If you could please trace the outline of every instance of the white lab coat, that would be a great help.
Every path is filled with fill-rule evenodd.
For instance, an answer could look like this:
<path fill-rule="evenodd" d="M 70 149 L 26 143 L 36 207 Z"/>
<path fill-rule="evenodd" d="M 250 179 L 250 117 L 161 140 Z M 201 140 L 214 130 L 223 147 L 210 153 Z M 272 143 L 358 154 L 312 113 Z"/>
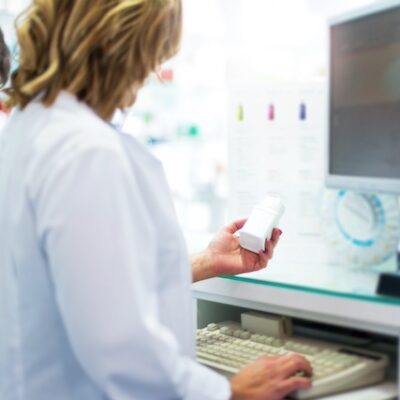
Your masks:
<path fill-rule="evenodd" d="M 178 225 L 161 164 L 131 137 L 117 132 L 102 120 L 88 107 L 69 94 L 63 92 L 51 108 L 46 108 L 37 100 L 21 111 L 17 109 L 8 122 L 0 139 L 0 400 L 63 400 L 228 399 L 230 395 L 229 383 L 226 379 L 194 361 L 194 329 L 190 288 L 191 274 L 184 241 Z"/>

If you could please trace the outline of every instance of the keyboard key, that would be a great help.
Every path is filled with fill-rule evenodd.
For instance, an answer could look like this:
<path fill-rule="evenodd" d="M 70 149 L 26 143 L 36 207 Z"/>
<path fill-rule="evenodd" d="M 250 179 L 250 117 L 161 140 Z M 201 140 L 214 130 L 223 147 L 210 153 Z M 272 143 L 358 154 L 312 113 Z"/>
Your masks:
<path fill-rule="evenodd" d="M 207 325 L 207 330 L 210 331 L 214 331 L 219 329 L 219 326 L 215 323 L 211 323 Z"/>

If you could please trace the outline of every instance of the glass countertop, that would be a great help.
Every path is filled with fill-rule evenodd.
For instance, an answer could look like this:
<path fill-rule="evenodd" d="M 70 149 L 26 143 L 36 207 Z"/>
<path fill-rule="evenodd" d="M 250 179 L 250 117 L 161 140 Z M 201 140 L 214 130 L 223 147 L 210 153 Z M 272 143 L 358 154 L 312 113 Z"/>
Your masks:
<path fill-rule="evenodd" d="M 310 259 L 299 261 L 291 261 L 283 260 L 278 253 L 270 262 L 267 268 L 260 271 L 234 276 L 221 276 L 220 278 L 234 281 L 300 291 L 356 300 L 379 303 L 400 307 L 400 298 L 379 295 L 375 293 L 377 286 L 380 272 L 392 272 L 396 270 L 396 261 L 394 257 L 379 265 L 367 267 L 358 267 L 317 261 Z M 203 250 L 214 235 L 206 234 L 204 235 L 187 235 L 190 254 Z"/>
<path fill-rule="evenodd" d="M 388 304 L 396 306 L 400 306 L 400 298 L 379 295 L 375 293 L 380 272 L 389 271 L 393 271 L 393 260 L 375 267 L 355 267 L 339 265 L 325 265 L 321 263 L 272 263 L 264 270 L 236 276 L 221 276 L 221 278 L 243 282 L 277 287 L 345 298 L 357 299 L 357 300 Z"/>

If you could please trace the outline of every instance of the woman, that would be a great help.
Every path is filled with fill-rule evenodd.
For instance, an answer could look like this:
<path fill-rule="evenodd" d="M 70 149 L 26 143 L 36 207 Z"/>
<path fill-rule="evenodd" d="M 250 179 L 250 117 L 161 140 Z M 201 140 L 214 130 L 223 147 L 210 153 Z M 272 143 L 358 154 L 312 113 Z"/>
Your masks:
<path fill-rule="evenodd" d="M 181 26 L 181 5 L 179 0 L 35 0 L 21 19 L 18 32 L 20 63 L 8 92 L 10 104 L 17 107 L 4 131 L 0 152 L 0 398 L 9 400 L 192 399 L 279 399 L 294 389 L 310 387 L 310 379 L 292 376 L 299 370 L 311 374 L 309 363 L 299 357 L 262 358 L 240 372 L 230 381 L 194 361 L 189 262 L 160 163 L 131 137 L 115 131 L 108 122 L 116 109 L 130 106 L 147 76 L 178 49 Z M 267 244 L 267 252 L 258 254 L 242 251 L 234 234 L 245 222 L 238 221 L 221 231 L 205 252 L 192 257 L 192 277 L 194 281 L 225 273 L 238 273 L 266 267 L 278 240 L 279 232 Z"/>

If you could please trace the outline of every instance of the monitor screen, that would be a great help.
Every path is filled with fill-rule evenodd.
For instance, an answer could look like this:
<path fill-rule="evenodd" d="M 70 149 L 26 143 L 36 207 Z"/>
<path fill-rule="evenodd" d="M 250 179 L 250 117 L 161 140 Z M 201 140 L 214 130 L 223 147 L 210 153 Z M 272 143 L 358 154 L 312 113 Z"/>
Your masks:
<path fill-rule="evenodd" d="M 346 186 L 346 182 L 352 182 L 350 186 L 366 190 L 370 189 L 369 183 L 371 179 L 384 182 L 386 191 L 400 191 L 400 5 L 389 9 L 371 12 L 365 15 L 353 17 L 330 26 L 330 76 L 328 166 L 328 176 L 342 177 L 340 186 Z"/>

